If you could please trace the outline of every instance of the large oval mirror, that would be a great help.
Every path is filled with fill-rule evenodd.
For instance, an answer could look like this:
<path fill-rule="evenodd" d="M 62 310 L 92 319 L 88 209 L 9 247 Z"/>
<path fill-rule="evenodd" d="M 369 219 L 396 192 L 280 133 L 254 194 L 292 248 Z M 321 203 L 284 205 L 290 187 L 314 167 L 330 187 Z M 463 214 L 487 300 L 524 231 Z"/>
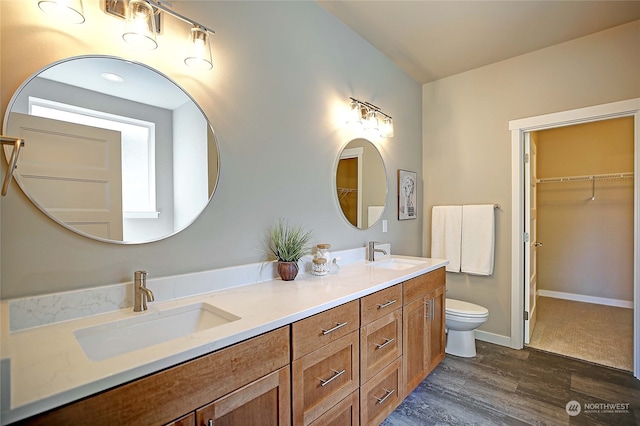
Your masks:
<path fill-rule="evenodd" d="M 114 57 L 102 56 L 82 56 L 63 60 L 46 67 L 25 81 L 10 100 L 4 119 L 4 134 L 23 138 L 25 143 L 14 175 L 19 186 L 31 201 L 52 219 L 71 230 L 97 240 L 121 243 L 141 243 L 155 241 L 173 235 L 191 224 L 205 208 L 213 194 L 218 180 L 219 160 L 217 145 L 213 130 L 202 110 L 184 90 L 166 76 L 148 66 Z M 7 148 L 4 155 L 11 155 Z"/>
<path fill-rule="evenodd" d="M 336 193 L 341 212 L 348 223 L 360 229 L 366 229 L 376 224 L 384 212 L 387 194 L 387 183 L 385 167 L 381 156 L 377 148 L 369 140 L 359 138 L 351 141 L 340 152 L 335 173 Z"/>

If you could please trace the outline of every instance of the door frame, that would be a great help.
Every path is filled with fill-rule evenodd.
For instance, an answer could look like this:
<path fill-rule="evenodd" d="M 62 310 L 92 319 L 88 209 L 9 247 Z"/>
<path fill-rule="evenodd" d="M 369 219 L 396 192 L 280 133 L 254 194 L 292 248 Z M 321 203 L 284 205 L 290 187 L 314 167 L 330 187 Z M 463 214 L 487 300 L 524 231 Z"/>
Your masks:
<path fill-rule="evenodd" d="M 525 240 L 524 229 L 525 207 L 524 200 L 526 178 L 524 174 L 524 134 L 528 132 L 628 116 L 634 116 L 634 275 L 634 299 L 633 303 L 634 315 L 634 362 L 633 373 L 636 378 L 640 378 L 640 273 L 639 269 L 640 261 L 640 178 L 639 174 L 640 168 L 640 97 L 627 100 L 543 115 L 509 121 L 509 129 L 511 133 L 512 183 L 512 230 L 511 281 L 511 330 L 510 347 L 522 350 L 524 339 L 524 280 L 529 278 L 524 276 L 524 248 Z"/>

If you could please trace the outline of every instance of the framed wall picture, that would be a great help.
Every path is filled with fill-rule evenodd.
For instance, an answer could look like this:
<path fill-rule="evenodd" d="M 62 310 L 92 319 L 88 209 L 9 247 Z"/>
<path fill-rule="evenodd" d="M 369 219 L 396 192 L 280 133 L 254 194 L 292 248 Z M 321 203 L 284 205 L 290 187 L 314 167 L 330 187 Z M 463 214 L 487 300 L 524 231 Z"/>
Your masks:
<path fill-rule="evenodd" d="M 400 169 L 398 171 L 398 220 L 415 219 L 417 218 L 417 173 Z"/>

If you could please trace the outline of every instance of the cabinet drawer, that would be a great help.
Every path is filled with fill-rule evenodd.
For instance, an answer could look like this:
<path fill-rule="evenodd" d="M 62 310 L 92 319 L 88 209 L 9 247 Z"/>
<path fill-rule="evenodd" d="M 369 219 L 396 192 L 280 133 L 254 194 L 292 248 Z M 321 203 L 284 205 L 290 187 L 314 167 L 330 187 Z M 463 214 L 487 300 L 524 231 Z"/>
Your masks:
<path fill-rule="evenodd" d="M 372 321 L 385 315 L 391 311 L 399 308 L 402 304 L 402 286 L 399 284 L 364 297 L 361 300 L 360 313 L 361 311 L 361 325 L 367 324 Z"/>
<path fill-rule="evenodd" d="M 361 425 L 378 425 L 399 405 L 402 400 L 401 369 L 402 371 L 402 357 L 399 357 L 391 364 L 386 367 L 369 381 L 361 387 L 360 394 Z"/>
<path fill-rule="evenodd" d="M 359 333 L 355 331 L 303 357 L 293 361 L 292 365 L 293 373 L 293 384 L 292 388 L 293 400 L 293 424 L 306 426 L 358 388 L 359 382 Z"/>
<path fill-rule="evenodd" d="M 426 294 L 433 291 L 439 287 L 445 286 L 446 278 L 445 268 L 443 267 L 438 269 L 408 280 L 403 283 L 403 302 L 405 305 Z"/>
<path fill-rule="evenodd" d="M 292 324 L 292 344 L 293 360 L 297 359 L 327 344 L 351 333 L 359 328 L 359 300 L 354 301 L 341 305 Z"/>
<path fill-rule="evenodd" d="M 366 382 L 384 367 L 400 356 L 402 352 L 402 310 L 398 309 L 372 322 L 361 328 L 360 344 L 361 356 L 361 385 Z"/>
<path fill-rule="evenodd" d="M 358 426 L 360 414 L 359 411 L 359 391 L 357 390 L 341 401 L 328 411 L 321 416 L 310 425 L 312 426 Z"/>

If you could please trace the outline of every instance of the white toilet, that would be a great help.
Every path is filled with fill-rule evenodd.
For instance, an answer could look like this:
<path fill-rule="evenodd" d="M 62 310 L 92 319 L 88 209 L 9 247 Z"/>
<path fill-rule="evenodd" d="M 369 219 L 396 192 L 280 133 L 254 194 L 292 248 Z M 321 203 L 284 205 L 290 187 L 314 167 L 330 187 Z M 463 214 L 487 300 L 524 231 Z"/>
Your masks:
<path fill-rule="evenodd" d="M 483 324 L 487 320 L 489 313 L 487 308 L 478 305 L 454 299 L 446 298 L 445 318 L 447 333 L 447 339 L 445 351 L 448 354 L 464 357 L 472 357 L 476 356 L 476 351 L 474 330 Z"/>

